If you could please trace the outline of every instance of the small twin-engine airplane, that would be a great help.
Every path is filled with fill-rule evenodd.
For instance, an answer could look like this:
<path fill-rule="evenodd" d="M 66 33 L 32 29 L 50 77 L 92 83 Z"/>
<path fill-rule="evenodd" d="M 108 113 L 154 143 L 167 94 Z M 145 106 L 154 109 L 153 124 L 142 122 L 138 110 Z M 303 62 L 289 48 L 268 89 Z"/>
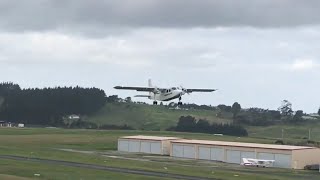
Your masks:
<path fill-rule="evenodd" d="M 152 100 L 154 100 L 153 104 L 156 105 L 157 105 L 157 101 L 168 101 L 179 98 L 179 102 L 178 105 L 182 105 L 181 98 L 183 95 L 192 93 L 193 92 L 212 92 L 217 90 L 215 89 L 188 89 L 181 87 L 163 88 L 159 88 L 155 86 L 152 86 L 151 80 L 149 80 L 149 87 L 132 87 L 120 86 L 116 86 L 113 88 L 117 89 L 128 90 L 134 90 L 142 92 L 149 92 L 149 95 L 137 95 L 134 97 L 146 97 Z"/>
<path fill-rule="evenodd" d="M 242 161 L 241 165 L 248 166 L 264 167 L 268 167 L 272 166 L 275 161 L 276 160 L 268 160 L 258 159 L 246 158 L 242 158 L 243 163 Z"/>

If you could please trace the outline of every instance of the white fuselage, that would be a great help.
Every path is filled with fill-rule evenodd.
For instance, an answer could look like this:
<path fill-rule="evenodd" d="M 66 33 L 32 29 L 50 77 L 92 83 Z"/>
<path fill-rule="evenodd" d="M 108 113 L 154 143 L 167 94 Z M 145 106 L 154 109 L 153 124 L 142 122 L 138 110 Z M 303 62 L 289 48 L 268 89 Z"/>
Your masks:
<path fill-rule="evenodd" d="M 179 98 L 183 95 L 184 95 L 184 93 L 181 89 L 177 88 L 169 88 L 171 89 L 166 89 L 161 91 L 157 93 L 150 92 L 149 97 L 149 99 L 157 101 L 168 101 Z"/>
<path fill-rule="evenodd" d="M 268 160 L 256 159 L 246 158 L 242 158 L 243 163 L 242 161 L 241 165 L 248 166 L 264 167 L 269 167 L 273 165 L 274 161 L 275 160 Z"/>

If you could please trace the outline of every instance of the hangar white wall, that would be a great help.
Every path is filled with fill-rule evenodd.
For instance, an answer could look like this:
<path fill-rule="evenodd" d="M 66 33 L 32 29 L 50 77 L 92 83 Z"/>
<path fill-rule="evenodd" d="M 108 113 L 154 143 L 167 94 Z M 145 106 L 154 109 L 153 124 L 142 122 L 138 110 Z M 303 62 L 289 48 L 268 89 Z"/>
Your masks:
<path fill-rule="evenodd" d="M 257 152 L 258 159 L 262 159 L 275 160 L 274 165 L 274 167 L 289 168 L 291 168 L 292 164 L 292 155 L 290 154 L 273 153 L 272 153 L 260 152 L 258 154 Z"/>
<path fill-rule="evenodd" d="M 129 151 L 129 144 L 128 140 L 118 140 L 118 151 L 122 151 L 127 152 Z"/>
<path fill-rule="evenodd" d="M 172 146 L 172 153 L 174 157 L 186 158 L 190 158 L 194 159 L 195 157 L 195 147 L 192 145 L 187 145 L 189 144 L 180 145 L 176 144 Z"/>
<path fill-rule="evenodd" d="M 215 147 L 203 146 L 199 146 L 198 149 L 198 159 L 209 160 L 220 161 L 224 161 L 224 149 L 222 148 Z"/>
<path fill-rule="evenodd" d="M 187 140 L 176 138 L 177 139 L 162 140 L 169 137 L 157 137 L 153 141 L 151 137 L 146 137 L 150 139 L 138 139 L 137 137 L 130 139 L 122 138 L 118 139 L 118 150 L 126 152 L 142 153 L 166 155 L 170 155 L 174 157 L 220 161 L 231 163 L 240 164 L 243 158 L 249 158 L 271 160 L 275 160 L 274 167 L 301 169 L 306 165 L 320 163 L 320 149 L 318 148 L 295 146 L 285 146 L 249 143 L 226 142 L 222 141 Z"/>
<path fill-rule="evenodd" d="M 127 136 L 118 139 L 118 151 L 126 152 L 141 153 L 155 154 L 164 155 L 169 155 L 170 153 L 170 144 L 171 146 L 170 140 L 175 140 L 180 138 L 171 137 L 167 137 L 147 136 Z M 186 149 L 186 154 L 191 154 L 190 149 Z"/>
<path fill-rule="evenodd" d="M 161 141 L 153 141 L 135 140 L 118 140 L 118 151 L 129 152 L 135 152 L 139 153 L 139 152 L 143 153 L 158 154 L 163 154 L 162 151 L 162 146 Z"/>
<path fill-rule="evenodd" d="M 288 168 L 292 168 L 292 155 L 289 153 L 292 151 L 282 151 L 262 149 L 250 148 L 242 148 L 223 146 L 220 147 L 214 146 L 195 144 L 178 143 L 172 142 L 172 151 L 171 156 L 175 157 L 184 158 L 192 158 L 206 160 L 210 160 L 219 161 L 236 164 L 240 164 L 242 162 L 242 158 L 253 158 L 271 160 L 275 160 L 274 167 Z M 272 152 L 266 152 L 270 150 Z"/>

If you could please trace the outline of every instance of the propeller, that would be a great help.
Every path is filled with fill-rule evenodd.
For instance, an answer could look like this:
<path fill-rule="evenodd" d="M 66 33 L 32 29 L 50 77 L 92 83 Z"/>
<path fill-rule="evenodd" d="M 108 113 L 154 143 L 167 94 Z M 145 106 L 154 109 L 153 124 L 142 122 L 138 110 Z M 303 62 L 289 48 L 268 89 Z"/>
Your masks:
<path fill-rule="evenodd" d="M 190 93 L 186 90 L 188 89 L 184 88 L 181 84 L 180 87 L 181 89 L 183 94 L 182 95 L 186 94 L 186 92 L 189 96 Z"/>
<path fill-rule="evenodd" d="M 155 86 L 154 88 L 154 92 L 155 94 L 159 94 L 160 93 L 160 89 L 159 91 L 158 87 Z"/>

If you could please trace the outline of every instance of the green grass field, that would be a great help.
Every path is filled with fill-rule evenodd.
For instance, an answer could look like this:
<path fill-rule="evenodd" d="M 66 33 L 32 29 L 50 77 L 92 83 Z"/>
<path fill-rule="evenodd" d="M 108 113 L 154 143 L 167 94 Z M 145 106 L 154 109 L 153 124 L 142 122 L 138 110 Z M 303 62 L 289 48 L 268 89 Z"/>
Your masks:
<path fill-rule="evenodd" d="M 10 179 L 14 180 L 25 179 L 71 179 L 101 179 L 128 179 L 141 180 L 139 179 L 145 180 L 149 179 L 156 180 L 161 178 L 157 178 L 137 175 L 128 174 L 124 174 L 94 170 L 82 168 L 77 168 L 64 166 L 43 164 L 44 163 L 25 162 L 10 160 L 0 160 L 0 179 Z M 41 176 L 35 176 L 35 174 L 39 174 Z"/>
<path fill-rule="evenodd" d="M 251 142 L 272 143 L 273 139 L 246 137 L 248 138 L 240 138 L 228 136 L 216 136 L 205 134 L 177 133 L 173 132 L 147 131 L 114 131 L 92 130 L 68 130 L 64 129 L 32 128 L 19 129 L 13 128 L 0 128 L 0 154 L 5 155 L 17 155 L 21 156 L 89 163 L 117 167 L 146 170 L 204 177 L 209 177 L 223 179 L 236 179 L 240 180 L 261 179 L 318 179 L 318 173 L 316 172 L 269 168 L 251 168 L 215 162 L 206 162 L 191 160 L 162 159 L 159 157 L 151 157 L 152 161 L 141 161 L 135 159 L 151 159 L 141 154 L 121 154 L 116 151 L 117 139 L 121 136 L 142 134 L 147 135 L 177 136 L 187 138 Z M 13 179 L 28 178 L 51 179 L 161 179 L 146 176 L 116 173 L 104 171 L 70 167 L 59 165 L 53 165 L 34 162 L 23 162 L 12 160 L 0 160 L 0 177 L 7 177 Z M 134 159 L 116 159 L 105 155 L 109 154 L 120 156 L 134 158 Z M 68 152 L 60 149 L 68 149 L 88 151 L 93 153 Z M 40 177 L 35 177 L 34 174 L 41 174 Z"/>
<path fill-rule="evenodd" d="M 320 141 L 320 125 L 317 121 L 317 123 L 311 123 L 313 124 L 308 123 L 296 125 L 277 125 L 265 127 L 256 127 L 250 126 L 252 127 L 247 127 L 249 134 L 250 137 L 267 138 L 281 139 L 282 137 L 282 128 L 283 130 L 283 135 L 284 139 L 292 140 L 294 141 L 305 140 L 309 138 L 309 128 L 310 130 L 311 140 L 318 141 Z"/>

